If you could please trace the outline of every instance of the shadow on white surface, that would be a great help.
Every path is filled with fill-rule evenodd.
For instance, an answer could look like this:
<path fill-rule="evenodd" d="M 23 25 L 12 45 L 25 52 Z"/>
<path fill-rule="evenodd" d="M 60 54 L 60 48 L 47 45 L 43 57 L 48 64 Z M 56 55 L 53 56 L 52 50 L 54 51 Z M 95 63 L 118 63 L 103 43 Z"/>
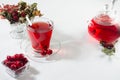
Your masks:
<path fill-rule="evenodd" d="M 80 42 L 76 41 L 72 36 L 68 35 L 66 35 L 63 33 L 57 31 L 55 32 L 54 32 L 53 36 L 56 36 L 52 38 L 56 38 L 55 39 L 60 41 L 61 45 L 60 51 L 56 54 L 48 58 L 50 59 L 47 60 L 54 60 L 52 59 L 56 60 L 60 60 L 65 59 L 66 60 L 67 59 L 74 60 L 72 59 L 77 59 L 80 54 L 81 54 L 80 51 L 80 44 L 79 46 Z"/>
<path fill-rule="evenodd" d="M 35 76 L 39 74 L 39 73 L 35 68 L 31 67 L 30 67 L 28 72 L 26 72 L 26 74 L 16 79 L 19 80 L 36 80 L 35 77 Z"/>
<path fill-rule="evenodd" d="M 79 38 L 75 38 L 69 35 L 66 35 L 62 33 L 56 32 L 55 33 L 55 39 L 59 40 L 61 43 L 61 47 L 60 51 L 56 54 L 48 58 L 49 61 L 52 60 L 76 60 L 78 59 L 82 61 L 85 60 L 85 61 L 88 60 L 100 59 L 107 60 L 107 62 L 111 62 L 115 60 L 120 60 L 120 56 L 116 55 L 118 54 L 118 51 L 116 51 L 115 56 L 109 56 L 102 52 L 102 48 L 99 43 L 99 42 L 89 35 L 90 34 L 85 31 L 81 36 L 83 37 Z"/>

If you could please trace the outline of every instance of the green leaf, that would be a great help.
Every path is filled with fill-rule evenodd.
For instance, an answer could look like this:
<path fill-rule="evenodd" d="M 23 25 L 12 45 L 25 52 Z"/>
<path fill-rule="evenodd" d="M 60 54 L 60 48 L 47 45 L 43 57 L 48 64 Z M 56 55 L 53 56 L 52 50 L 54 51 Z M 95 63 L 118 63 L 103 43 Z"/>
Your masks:
<path fill-rule="evenodd" d="M 103 48 L 102 50 L 105 54 L 110 56 L 114 55 L 115 51 L 115 47 L 111 48 L 113 49 Z"/>
<path fill-rule="evenodd" d="M 24 10 L 26 8 L 27 4 L 28 3 L 22 1 L 18 3 L 18 4 L 20 8 L 20 10 Z"/>
<path fill-rule="evenodd" d="M 8 13 L 7 16 L 7 17 L 10 21 L 12 17 L 10 13 Z"/>
<path fill-rule="evenodd" d="M 17 4 L 19 5 L 26 6 L 27 5 L 26 2 L 22 1 Z"/>
<path fill-rule="evenodd" d="M 31 6 L 32 10 L 33 9 L 37 7 L 37 3 L 33 3 Z"/>

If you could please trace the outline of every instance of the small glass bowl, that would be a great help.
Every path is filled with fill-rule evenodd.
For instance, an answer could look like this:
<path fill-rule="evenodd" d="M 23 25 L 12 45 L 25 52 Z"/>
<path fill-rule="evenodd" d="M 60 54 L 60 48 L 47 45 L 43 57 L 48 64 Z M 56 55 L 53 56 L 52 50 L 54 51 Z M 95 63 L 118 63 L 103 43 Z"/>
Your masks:
<path fill-rule="evenodd" d="M 26 37 L 26 24 L 24 23 L 20 24 L 22 23 L 16 23 L 14 24 L 10 24 L 10 29 L 11 27 L 10 31 L 11 29 L 10 34 L 10 36 L 14 39 L 22 39 Z"/>
<path fill-rule="evenodd" d="M 28 61 L 25 65 L 16 70 L 13 70 L 8 67 L 2 63 L 5 67 L 6 68 L 6 72 L 11 76 L 15 78 L 17 78 L 23 75 L 28 71 L 30 63 L 29 65 L 29 63 Z"/>

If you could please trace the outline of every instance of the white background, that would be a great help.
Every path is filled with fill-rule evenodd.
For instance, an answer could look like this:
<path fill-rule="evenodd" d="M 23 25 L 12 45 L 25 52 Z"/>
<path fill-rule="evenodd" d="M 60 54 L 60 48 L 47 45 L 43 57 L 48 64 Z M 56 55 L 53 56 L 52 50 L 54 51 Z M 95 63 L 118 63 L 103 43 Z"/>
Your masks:
<path fill-rule="evenodd" d="M 38 7 L 44 15 L 44 16 L 49 18 L 54 21 L 55 26 L 54 27 L 54 37 L 60 41 L 61 43 L 61 49 L 57 56 L 55 57 L 56 61 L 55 62 L 47 63 L 38 63 L 30 60 L 30 69 L 28 73 L 23 77 L 20 79 L 16 79 L 19 80 L 120 80 L 120 60 L 119 56 L 120 52 L 120 40 L 116 45 L 116 55 L 112 57 L 111 58 L 105 55 L 101 52 L 101 48 L 97 41 L 90 36 L 89 35 L 87 29 L 88 26 L 87 21 L 91 19 L 92 17 L 96 15 L 97 12 L 103 9 L 104 9 L 104 5 L 107 3 L 110 3 L 111 0 L 24 0 L 30 3 L 36 2 L 38 3 Z M 12 54 L 24 52 L 24 51 L 20 49 L 20 47 L 19 40 L 13 39 L 10 37 L 9 33 L 10 27 L 8 22 L 3 20 L 0 20 L 0 62 L 4 60 L 7 55 L 12 55 Z M 10 76 L 6 73 L 4 68 L 2 64 L 0 64 L 0 80 L 16 80 Z M 0 3 L 10 3 L 14 4 L 18 2 L 20 0 L 0 0 Z M 117 5 L 119 4 L 118 2 Z"/>

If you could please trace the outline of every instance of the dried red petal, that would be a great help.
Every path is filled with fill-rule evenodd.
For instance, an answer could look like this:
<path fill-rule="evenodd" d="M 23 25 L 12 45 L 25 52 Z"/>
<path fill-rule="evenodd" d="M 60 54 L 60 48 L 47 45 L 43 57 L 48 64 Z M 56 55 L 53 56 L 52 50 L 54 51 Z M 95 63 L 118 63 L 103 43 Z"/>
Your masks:
<path fill-rule="evenodd" d="M 17 22 L 19 19 L 19 17 L 17 16 L 13 16 L 13 20 Z"/>
<path fill-rule="evenodd" d="M 21 17 L 25 17 L 26 15 L 25 11 L 24 13 L 23 11 L 21 14 Z"/>

